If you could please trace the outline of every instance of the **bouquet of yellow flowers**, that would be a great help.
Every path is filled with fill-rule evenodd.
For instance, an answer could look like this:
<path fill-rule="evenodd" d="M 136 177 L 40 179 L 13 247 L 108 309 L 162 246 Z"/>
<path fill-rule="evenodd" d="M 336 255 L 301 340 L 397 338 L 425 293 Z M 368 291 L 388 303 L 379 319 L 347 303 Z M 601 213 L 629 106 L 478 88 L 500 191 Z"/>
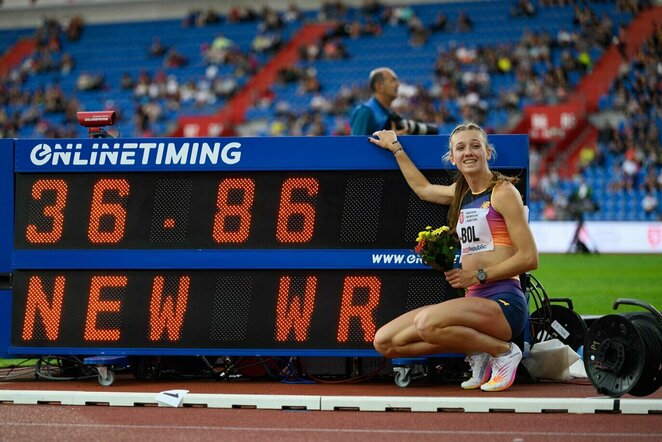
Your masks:
<path fill-rule="evenodd" d="M 423 231 L 419 232 L 417 239 L 418 243 L 415 250 L 421 257 L 424 264 L 431 266 L 438 270 L 445 271 L 452 269 L 454 265 L 455 258 L 460 246 L 457 237 L 451 233 L 448 226 L 443 226 L 433 230 L 429 225 Z"/>

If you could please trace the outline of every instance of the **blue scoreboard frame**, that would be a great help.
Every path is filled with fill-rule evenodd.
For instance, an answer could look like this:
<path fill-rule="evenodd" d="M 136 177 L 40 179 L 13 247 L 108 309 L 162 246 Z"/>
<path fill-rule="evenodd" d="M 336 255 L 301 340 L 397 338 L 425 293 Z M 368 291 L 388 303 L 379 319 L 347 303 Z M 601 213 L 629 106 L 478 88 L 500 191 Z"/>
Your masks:
<path fill-rule="evenodd" d="M 377 356 L 371 342 L 377 328 L 403 312 L 457 295 L 438 273 L 423 265 L 413 250 L 417 233 L 428 225 L 445 225 L 447 208 L 420 201 L 408 187 L 391 154 L 370 144 L 365 137 L 267 137 L 263 138 L 77 139 L 0 140 L 0 334 L 1 356 L 55 355 L 198 355 Z M 440 161 L 448 145 L 448 136 L 400 137 L 410 157 L 433 183 L 451 184 L 452 167 Z M 498 153 L 490 167 L 520 177 L 519 191 L 528 199 L 528 138 L 523 135 L 494 135 L 489 138 Z"/>

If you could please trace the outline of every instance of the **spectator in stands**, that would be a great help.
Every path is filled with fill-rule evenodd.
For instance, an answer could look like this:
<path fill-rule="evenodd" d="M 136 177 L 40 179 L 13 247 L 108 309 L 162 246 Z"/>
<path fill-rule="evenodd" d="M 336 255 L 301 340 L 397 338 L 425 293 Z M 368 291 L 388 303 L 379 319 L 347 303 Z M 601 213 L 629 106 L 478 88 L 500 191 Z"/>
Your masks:
<path fill-rule="evenodd" d="M 628 190 L 633 190 L 637 183 L 637 179 L 640 167 L 637 157 L 637 149 L 630 142 L 625 152 L 624 159 L 621 167 L 624 173 L 624 187 Z"/>
<path fill-rule="evenodd" d="M 656 164 L 652 163 L 647 166 L 645 176 L 640 188 L 641 189 L 654 191 L 658 189 L 662 190 L 662 186 L 659 185 L 662 183 L 658 184 L 658 178 L 655 165 Z M 661 171 L 662 174 L 662 168 Z"/>
<path fill-rule="evenodd" d="M 407 26 L 410 34 L 410 44 L 414 47 L 418 47 L 422 46 L 427 42 L 428 38 L 428 32 L 420 18 L 414 15 L 408 22 Z"/>
<path fill-rule="evenodd" d="M 291 23 L 299 21 L 302 15 L 300 8 L 294 2 L 290 2 L 286 10 L 283 14 L 283 20 L 287 23 Z"/>
<path fill-rule="evenodd" d="M 532 17 L 536 15 L 536 10 L 535 5 L 531 1 L 527 0 L 515 0 L 511 6 L 510 11 L 510 16 L 515 18 L 518 17 Z"/>
<path fill-rule="evenodd" d="M 646 215 L 655 214 L 657 213 L 659 202 L 654 192 L 650 189 L 648 189 L 644 197 L 641 202 L 642 208 Z"/>
<path fill-rule="evenodd" d="M 353 109 L 350 116 L 351 135 L 370 135 L 377 131 L 385 129 L 394 130 L 399 134 L 437 134 L 438 130 L 436 126 L 402 118 L 391 109 L 391 105 L 398 95 L 399 81 L 397 75 L 391 68 L 381 67 L 371 71 L 369 77 L 369 87 L 372 94 L 371 98 L 365 102 L 360 104 Z"/>
<path fill-rule="evenodd" d="M 253 8 L 247 7 L 233 6 L 228 15 L 228 21 L 231 23 L 240 23 L 251 22 L 257 20 L 258 14 Z"/>
<path fill-rule="evenodd" d="M 211 25 L 221 23 L 221 17 L 219 13 L 214 9 L 210 8 L 205 12 L 201 14 L 199 26 Z"/>
<path fill-rule="evenodd" d="M 78 77 L 76 83 L 77 89 L 82 91 L 99 90 L 103 88 L 104 84 L 104 79 L 103 75 L 97 74 L 92 74 L 88 72 L 82 72 Z"/>
<path fill-rule="evenodd" d="M 177 68 L 185 66 L 188 64 L 188 58 L 182 54 L 175 48 L 170 48 L 166 54 L 163 63 L 164 67 L 173 68 Z"/>
<path fill-rule="evenodd" d="M 580 149 L 579 158 L 579 168 L 581 172 L 588 167 L 593 163 L 596 158 L 596 150 L 597 150 L 594 146 L 590 145 L 585 145 Z"/>
<path fill-rule="evenodd" d="M 182 27 L 186 28 L 194 26 L 197 27 L 203 27 L 207 25 L 220 23 L 221 19 L 220 15 L 214 9 L 210 9 L 205 11 L 198 9 L 193 9 L 188 12 L 182 23 Z"/>
<path fill-rule="evenodd" d="M 305 74 L 303 69 L 298 66 L 295 65 L 291 66 L 285 66 L 278 71 L 277 76 L 277 82 L 280 84 L 288 84 L 295 83 L 302 79 Z"/>
<path fill-rule="evenodd" d="M 73 58 L 71 54 L 69 53 L 64 53 L 62 56 L 60 63 L 60 72 L 64 75 L 68 75 L 75 67 L 75 63 Z"/>
<path fill-rule="evenodd" d="M 19 132 L 19 123 L 17 114 L 10 116 L 3 107 L 0 107 L 0 138 L 8 138 L 17 137 Z"/>
<path fill-rule="evenodd" d="M 315 68 L 311 67 L 303 71 L 303 75 L 298 82 L 298 91 L 302 94 L 306 94 L 319 92 L 323 89 L 317 77 L 317 73 Z"/>
<path fill-rule="evenodd" d="M 607 189 L 612 192 L 619 192 L 625 188 L 625 180 L 624 173 L 622 169 L 620 163 L 614 162 L 610 176 L 610 178 L 607 184 Z"/>
<path fill-rule="evenodd" d="M 320 56 L 320 48 L 317 44 L 313 43 L 309 43 L 304 45 L 300 46 L 299 50 L 300 56 L 303 61 L 313 61 L 317 60 Z"/>
<path fill-rule="evenodd" d="M 382 34 L 382 28 L 380 24 L 371 17 L 367 17 L 361 29 L 361 35 L 368 36 L 378 36 Z"/>
<path fill-rule="evenodd" d="M 261 13 L 262 20 L 258 27 L 258 32 L 276 32 L 282 30 L 285 25 L 283 20 L 280 15 L 268 6 L 263 6 Z"/>
<path fill-rule="evenodd" d="M 135 87 L 135 83 L 133 78 L 130 72 L 124 71 L 126 72 L 123 72 L 120 78 L 120 88 L 123 90 L 129 90 L 134 88 Z"/>
<path fill-rule="evenodd" d="M 577 63 L 576 65 L 582 73 L 588 73 L 592 68 L 592 62 L 591 57 L 588 51 L 588 48 L 584 45 L 579 45 L 580 47 L 578 50 L 577 58 L 576 59 Z"/>
<path fill-rule="evenodd" d="M 443 32 L 447 31 L 447 16 L 441 11 L 437 13 L 434 22 L 429 25 L 429 29 L 430 33 Z"/>
<path fill-rule="evenodd" d="M 277 50 L 282 45 L 281 36 L 279 32 L 264 31 L 266 32 L 260 32 L 256 34 L 251 44 L 251 49 L 257 53 L 264 53 Z"/>
<path fill-rule="evenodd" d="M 333 37 L 327 38 L 323 38 L 321 54 L 323 59 L 328 60 L 338 60 L 349 57 L 343 42 L 341 38 L 337 37 Z"/>
<path fill-rule="evenodd" d="M 201 11 L 198 9 L 191 9 L 187 14 L 182 21 L 182 27 L 187 28 L 198 25 L 197 24 L 198 18 L 201 14 Z"/>
<path fill-rule="evenodd" d="M 382 5 L 380 0 L 363 0 L 360 9 L 363 15 L 369 16 L 374 15 L 378 15 L 382 9 Z"/>
<path fill-rule="evenodd" d="M 238 86 L 236 79 L 231 75 L 227 75 L 225 76 L 215 77 L 212 82 L 213 93 L 214 92 L 216 96 L 223 98 L 228 98 L 235 94 L 237 90 Z"/>
<path fill-rule="evenodd" d="M 404 24 L 408 25 L 410 21 L 416 17 L 414 9 L 409 5 L 404 5 L 400 6 L 394 6 L 392 14 L 392 20 L 394 20 L 394 24 L 398 23 L 399 24 Z"/>
<path fill-rule="evenodd" d="M 77 15 L 71 18 L 64 26 L 66 30 L 67 36 L 70 41 L 77 41 L 80 39 L 84 26 L 83 18 Z"/>
<path fill-rule="evenodd" d="M 341 21 L 345 21 L 348 12 L 348 8 L 346 4 L 341 0 L 331 0 L 327 1 L 323 1 L 321 5 L 319 10 L 318 17 L 319 21 L 331 21 L 336 20 Z"/>
<path fill-rule="evenodd" d="M 227 62 L 230 57 L 231 51 L 237 47 L 234 41 L 226 37 L 222 34 L 218 34 L 214 39 L 208 48 L 203 49 L 203 56 L 208 63 L 217 64 L 222 64 Z"/>
<path fill-rule="evenodd" d="M 473 22 L 469 16 L 464 10 L 458 16 L 456 24 L 456 28 L 457 32 L 463 33 L 467 33 L 472 31 L 473 26 Z"/>
<path fill-rule="evenodd" d="M 563 26 L 558 32 L 556 38 L 556 42 L 560 48 L 565 48 L 573 46 L 576 42 L 579 36 L 574 32 L 568 30 Z"/>
<path fill-rule="evenodd" d="M 612 36 L 612 43 L 617 49 L 624 63 L 627 64 L 628 59 L 627 48 L 627 44 L 625 40 L 626 28 L 624 25 L 620 25 L 618 34 Z"/>
<path fill-rule="evenodd" d="M 160 57 L 164 55 L 168 51 L 168 47 L 163 44 L 159 37 L 154 37 L 151 44 L 148 49 L 148 53 L 150 57 Z"/>
<path fill-rule="evenodd" d="M 486 232 L 478 235 L 457 234 L 461 239 L 461 268 L 444 269 L 446 279 L 453 288 L 468 289 L 465 296 L 410 311 L 386 324 L 377 331 L 374 338 L 375 349 L 388 358 L 408 357 L 447 352 L 465 353 L 472 369 L 472 378 L 462 383 L 464 389 L 480 389 L 484 391 L 501 391 L 511 386 L 515 379 L 517 367 L 522 357 L 521 351 L 513 341 L 523 332 L 528 316 L 527 303 L 519 281 L 520 274 L 538 267 L 537 247 L 528 223 L 521 195 L 515 187 L 516 179 L 490 170 L 488 163 L 495 153 L 483 129 L 472 123 L 458 125 L 450 135 L 449 149 L 444 156 L 460 173 L 453 184 L 449 186 L 431 184 L 413 163 L 398 140 L 396 132 L 388 130 L 376 131 L 370 142 L 391 151 L 409 186 L 422 200 L 450 206 L 448 223 L 453 230 Z"/>

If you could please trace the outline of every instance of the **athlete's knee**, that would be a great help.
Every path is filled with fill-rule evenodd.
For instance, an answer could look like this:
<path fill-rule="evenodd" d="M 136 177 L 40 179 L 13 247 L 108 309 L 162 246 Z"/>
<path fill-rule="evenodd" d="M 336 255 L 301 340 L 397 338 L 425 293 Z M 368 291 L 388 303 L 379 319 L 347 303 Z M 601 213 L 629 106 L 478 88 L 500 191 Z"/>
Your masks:
<path fill-rule="evenodd" d="M 438 318 L 434 317 L 428 309 L 423 309 L 415 316 L 413 322 L 416 329 L 418 333 L 422 340 L 429 342 L 429 338 L 437 331 L 439 330 L 440 326 L 438 322 Z"/>

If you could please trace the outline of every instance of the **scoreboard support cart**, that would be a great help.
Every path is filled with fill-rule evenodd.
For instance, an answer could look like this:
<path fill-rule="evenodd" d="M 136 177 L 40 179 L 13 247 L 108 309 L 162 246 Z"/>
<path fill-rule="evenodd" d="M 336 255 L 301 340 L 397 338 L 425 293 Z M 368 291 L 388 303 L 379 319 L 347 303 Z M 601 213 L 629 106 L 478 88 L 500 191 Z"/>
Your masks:
<path fill-rule="evenodd" d="M 83 363 L 86 365 L 94 366 L 98 372 L 98 381 L 101 386 L 111 386 L 115 380 L 115 370 L 125 368 L 129 365 L 129 359 L 125 356 L 94 356 L 84 358 Z"/>
<path fill-rule="evenodd" d="M 402 358 L 392 359 L 391 362 L 394 374 L 394 383 L 400 387 L 408 387 L 413 380 L 419 379 L 425 377 L 427 374 L 427 367 L 428 357 L 421 357 L 419 358 Z"/>

